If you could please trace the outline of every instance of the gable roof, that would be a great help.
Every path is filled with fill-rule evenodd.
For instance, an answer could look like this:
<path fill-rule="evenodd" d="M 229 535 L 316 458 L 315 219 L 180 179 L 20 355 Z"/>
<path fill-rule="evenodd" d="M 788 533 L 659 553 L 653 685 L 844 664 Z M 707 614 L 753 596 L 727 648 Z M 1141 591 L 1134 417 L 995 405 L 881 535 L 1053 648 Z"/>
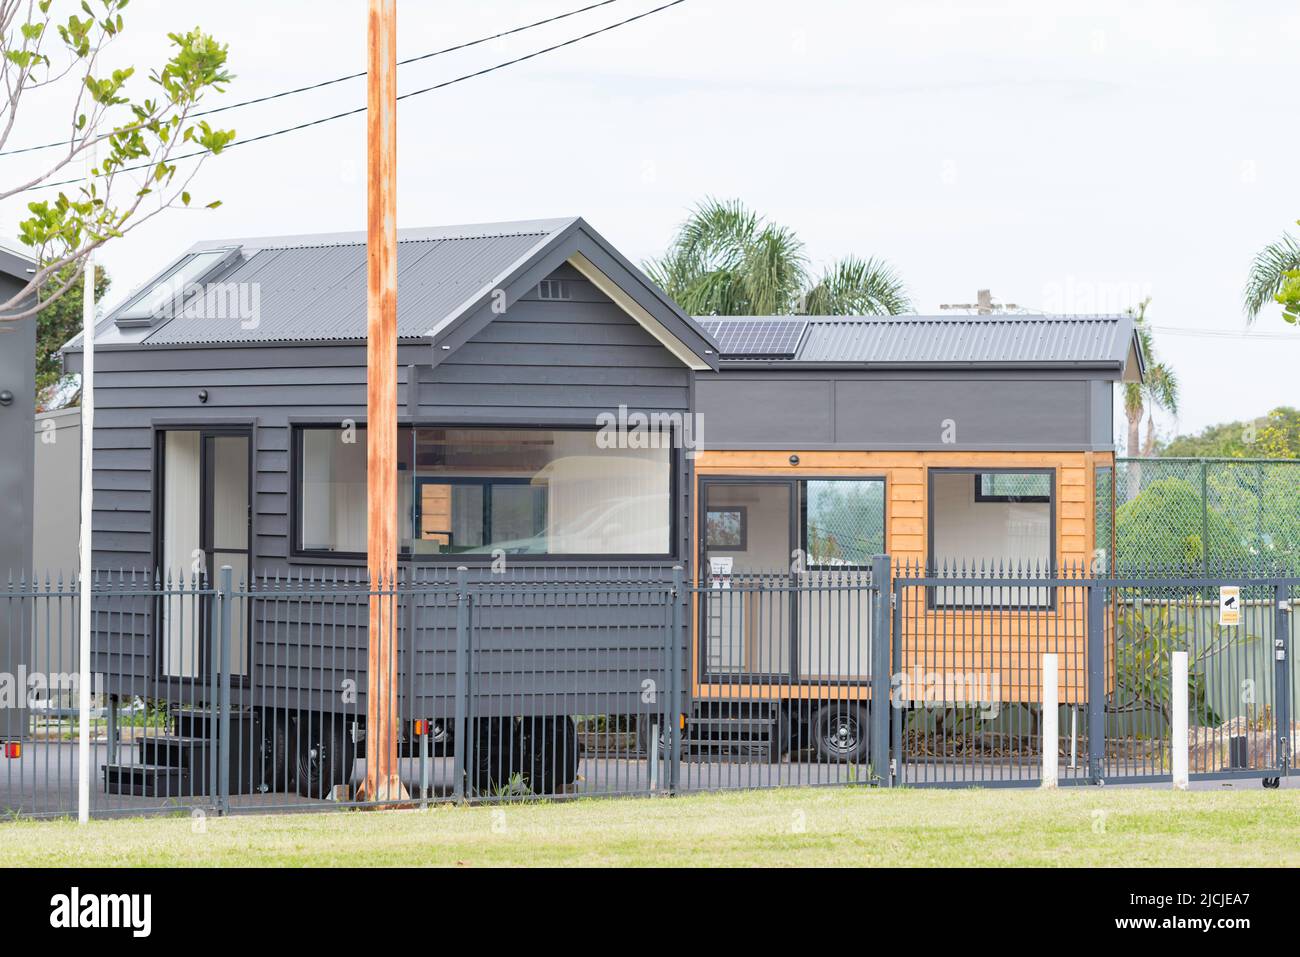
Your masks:
<path fill-rule="evenodd" d="M 366 234 L 361 232 L 203 242 L 195 245 L 105 317 L 96 328 L 96 345 L 166 346 L 344 341 L 366 338 Z M 433 342 L 435 364 L 459 346 L 564 262 L 572 263 L 680 359 L 695 369 L 717 368 L 716 345 L 670 299 L 578 217 L 571 218 L 398 230 L 398 339 Z M 117 320 L 196 253 L 231 249 L 231 259 L 203 282 L 257 290 L 257 318 L 251 323 L 237 315 L 213 317 L 198 298 L 174 315 L 136 329 Z M 76 338 L 64 350 L 80 350 Z"/>
<path fill-rule="evenodd" d="M 698 317 L 696 321 L 721 343 L 723 366 L 915 368 L 1014 368 L 1037 369 L 1088 368 L 1114 371 L 1126 381 L 1136 381 L 1146 366 L 1131 316 L 916 316 L 902 315 L 843 317 L 794 316 L 776 317 Z"/>

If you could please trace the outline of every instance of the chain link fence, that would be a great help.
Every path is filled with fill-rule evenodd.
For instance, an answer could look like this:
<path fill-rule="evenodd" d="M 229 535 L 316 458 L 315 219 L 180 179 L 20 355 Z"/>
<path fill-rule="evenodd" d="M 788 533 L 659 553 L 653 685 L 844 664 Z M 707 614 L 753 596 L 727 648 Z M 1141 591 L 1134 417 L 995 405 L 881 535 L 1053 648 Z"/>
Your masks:
<path fill-rule="evenodd" d="M 1212 573 L 1231 570 L 1252 574 L 1300 574 L 1300 460 L 1194 459 L 1117 459 L 1115 469 L 1099 469 L 1096 478 L 1097 543 L 1114 540 L 1114 569 L 1120 573 L 1160 567 Z"/>

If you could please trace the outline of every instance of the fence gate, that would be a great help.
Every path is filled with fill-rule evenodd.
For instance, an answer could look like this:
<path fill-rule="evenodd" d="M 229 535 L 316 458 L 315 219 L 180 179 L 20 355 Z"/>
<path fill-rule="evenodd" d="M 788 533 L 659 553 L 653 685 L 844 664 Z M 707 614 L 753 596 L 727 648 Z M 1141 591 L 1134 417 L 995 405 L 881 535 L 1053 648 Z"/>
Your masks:
<path fill-rule="evenodd" d="M 1040 783 L 1043 762 L 1042 657 L 1049 652 L 1057 655 L 1060 783 L 1081 783 L 1088 780 L 1090 727 L 1098 741 L 1089 658 L 1090 620 L 1097 610 L 1089 605 L 1089 583 L 1076 571 L 1055 577 L 957 568 L 936 570 L 903 564 L 893 581 L 893 737 L 896 759 L 895 783 L 910 785 L 1034 786 Z"/>

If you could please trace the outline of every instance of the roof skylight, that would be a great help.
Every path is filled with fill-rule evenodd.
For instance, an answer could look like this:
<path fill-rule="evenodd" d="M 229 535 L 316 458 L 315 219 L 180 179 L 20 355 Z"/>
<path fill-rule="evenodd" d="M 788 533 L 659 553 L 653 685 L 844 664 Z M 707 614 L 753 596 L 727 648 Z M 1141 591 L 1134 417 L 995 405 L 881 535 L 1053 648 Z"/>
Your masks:
<path fill-rule="evenodd" d="M 179 262 L 168 272 L 156 280 L 152 286 L 139 294 L 116 313 L 115 320 L 119 326 L 149 326 L 178 314 L 195 288 L 238 253 L 238 248 L 224 248 L 190 254 Z"/>

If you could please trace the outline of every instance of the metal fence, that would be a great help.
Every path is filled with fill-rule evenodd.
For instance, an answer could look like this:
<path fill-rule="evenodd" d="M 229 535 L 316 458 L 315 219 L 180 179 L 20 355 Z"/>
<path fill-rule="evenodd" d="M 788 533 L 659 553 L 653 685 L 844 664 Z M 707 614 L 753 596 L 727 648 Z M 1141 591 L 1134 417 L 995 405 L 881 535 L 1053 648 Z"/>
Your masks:
<path fill-rule="evenodd" d="M 1039 784 L 1044 755 L 1043 654 L 1057 655 L 1056 747 L 1063 784 L 1169 779 L 1172 744 L 1171 653 L 1186 650 L 1192 776 L 1278 778 L 1295 768 L 1297 670 L 1290 655 L 1292 602 L 1300 593 L 1300 578 L 1153 573 L 1096 575 L 1089 569 L 926 568 L 880 557 L 870 566 L 728 576 L 692 583 L 678 569 L 621 568 L 579 577 L 563 569 L 421 571 L 379 589 L 363 578 L 162 579 L 117 574 L 94 581 L 90 781 L 94 814 L 314 809 L 363 805 L 368 723 L 366 680 L 370 598 L 380 594 L 397 650 L 394 714 L 404 805 L 457 799 L 484 802 L 807 785 L 1009 786 Z M 70 582 L 18 583 L 0 591 L 9 639 L 0 650 L 0 812 L 40 817 L 75 814 L 78 779 L 76 590 Z M 1218 588 L 1240 587 L 1239 625 L 1220 625 Z"/>
<path fill-rule="evenodd" d="M 1115 554 L 1114 567 L 1123 572 L 1161 566 L 1168 569 L 1189 568 L 1205 574 L 1225 569 L 1246 568 L 1261 576 L 1280 569 L 1291 575 L 1300 575 L 1300 460 L 1120 458 L 1113 469 L 1097 470 L 1097 542 L 1109 542 L 1114 532 Z M 1110 508 L 1112 483 L 1115 507 Z"/>
<path fill-rule="evenodd" d="M 1172 653 L 1187 652 L 1189 663 L 1187 695 L 1190 769 L 1193 777 L 1256 777 L 1272 781 L 1295 770 L 1298 740 L 1292 705 L 1300 691 L 1300 674 L 1291 657 L 1290 620 L 1300 578 L 1203 575 L 1159 569 L 1116 575 L 1096 575 L 1082 566 L 1032 574 L 1006 569 L 925 568 L 905 565 L 895 570 L 893 648 L 895 718 L 892 729 L 898 783 L 995 786 L 1039 783 L 1043 764 L 1043 654 L 1056 655 L 1059 782 L 1065 784 L 1169 780 L 1172 773 Z M 1220 625 L 1220 587 L 1237 588 L 1238 625 Z"/>

